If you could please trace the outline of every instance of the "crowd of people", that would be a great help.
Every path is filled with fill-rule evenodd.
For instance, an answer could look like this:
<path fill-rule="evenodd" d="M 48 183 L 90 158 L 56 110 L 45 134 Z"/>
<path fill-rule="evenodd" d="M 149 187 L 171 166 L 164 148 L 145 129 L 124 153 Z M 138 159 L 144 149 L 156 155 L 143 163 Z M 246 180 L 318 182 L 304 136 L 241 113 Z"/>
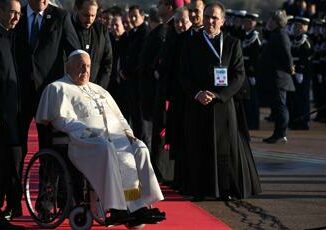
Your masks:
<path fill-rule="evenodd" d="M 314 121 L 326 123 L 326 22 L 325 1 L 300 0 L 286 1 L 280 10 L 272 12 L 267 22 L 263 23 L 256 12 L 226 9 L 220 2 L 197 0 L 186 2 L 178 0 L 159 0 L 157 6 L 147 11 L 138 5 L 130 6 L 127 10 L 116 6 L 103 10 L 97 0 L 76 0 L 74 10 L 70 11 L 53 6 L 46 0 L 29 0 L 27 6 L 21 7 L 19 0 L 0 0 L 0 136 L 1 159 L 0 176 L 0 208 L 6 200 L 7 207 L 0 213 L 1 225 L 15 227 L 7 221 L 22 215 L 21 204 L 22 191 L 21 187 L 22 165 L 27 152 L 27 141 L 29 126 L 36 114 L 41 96 L 46 87 L 58 81 L 66 73 L 65 62 L 71 53 L 82 50 L 89 55 L 89 81 L 105 89 L 116 104 L 133 131 L 132 137 L 142 140 L 148 148 L 154 171 L 159 180 L 164 180 L 157 165 L 158 157 L 164 147 L 169 146 L 169 157 L 175 161 L 173 186 L 183 194 L 192 196 L 194 200 L 201 200 L 208 196 L 224 200 L 245 198 L 257 194 L 261 191 L 259 179 L 251 152 L 249 130 L 259 129 L 260 117 L 260 107 L 271 107 L 271 113 L 267 120 L 275 122 L 275 128 L 272 135 L 262 141 L 272 144 L 280 142 L 287 143 L 287 129 L 309 130 L 311 100 L 316 108 Z M 47 128 L 38 122 L 37 126 L 40 148 L 48 147 L 51 142 Z M 163 199 L 159 194 L 157 200 Z"/>

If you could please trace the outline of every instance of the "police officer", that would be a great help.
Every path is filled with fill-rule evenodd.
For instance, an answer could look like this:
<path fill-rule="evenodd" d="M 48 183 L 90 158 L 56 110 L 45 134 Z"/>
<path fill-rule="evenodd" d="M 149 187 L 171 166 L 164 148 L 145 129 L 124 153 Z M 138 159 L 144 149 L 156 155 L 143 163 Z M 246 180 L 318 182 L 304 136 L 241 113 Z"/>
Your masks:
<path fill-rule="evenodd" d="M 245 14 L 246 16 L 247 11 L 243 10 L 237 10 L 239 11 L 234 11 L 233 14 L 234 18 L 233 22 L 233 26 L 230 32 L 230 35 L 243 41 L 245 36 L 245 32 L 243 26 L 243 21 Z"/>
<path fill-rule="evenodd" d="M 301 130 L 309 130 L 309 116 L 304 116 L 310 112 L 310 100 L 309 95 L 311 76 L 310 60 L 312 53 L 312 48 L 307 34 L 308 28 L 310 21 L 308 18 L 296 16 L 294 18 L 294 22 L 292 28 L 291 51 L 296 71 L 293 81 L 296 89 L 296 91 L 289 93 L 289 117 L 290 115 L 289 127 L 290 129 Z"/>
<path fill-rule="evenodd" d="M 256 70 L 258 57 L 261 50 L 261 42 L 259 38 L 259 32 L 255 29 L 259 15 L 257 14 L 247 13 L 244 17 L 243 22 L 245 33 L 245 37 L 242 43 L 244 63 L 246 72 L 247 78 L 249 82 L 250 94 L 250 100 L 245 100 L 245 108 L 248 126 L 249 129 L 259 129 L 259 99 L 257 81 L 257 75 Z"/>

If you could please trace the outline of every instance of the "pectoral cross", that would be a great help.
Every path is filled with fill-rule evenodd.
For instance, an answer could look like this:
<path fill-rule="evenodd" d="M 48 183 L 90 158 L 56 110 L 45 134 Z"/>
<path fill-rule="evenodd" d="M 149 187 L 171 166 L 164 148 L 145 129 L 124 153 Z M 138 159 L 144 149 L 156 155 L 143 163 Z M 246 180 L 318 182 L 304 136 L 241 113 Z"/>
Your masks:
<path fill-rule="evenodd" d="M 101 106 L 97 104 L 96 104 L 94 108 L 98 110 L 100 112 L 98 113 L 102 115 L 103 114 L 103 110 L 102 106 Z"/>

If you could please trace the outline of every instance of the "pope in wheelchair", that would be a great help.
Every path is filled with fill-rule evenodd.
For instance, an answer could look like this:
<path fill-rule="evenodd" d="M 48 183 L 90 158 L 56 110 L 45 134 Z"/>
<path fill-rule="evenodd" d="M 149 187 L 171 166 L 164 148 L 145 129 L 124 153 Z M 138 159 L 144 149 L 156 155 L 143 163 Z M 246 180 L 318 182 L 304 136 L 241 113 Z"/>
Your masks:
<path fill-rule="evenodd" d="M 135 225 L 160 222 L 165 219 L 165 213 L 156 208 L 151 208 L 151 204 L 164 199 L 151 163 L 148 149 L 143 142 L 135 138 L 131 129 L 111 95 L 104 88 L 89 82 L 91 61 L 88 53 L 82 50 L 76 50 L 69 55 L 66 65 L 66 74 L 60 79 L 48 85 L 43 92 L 36 115 L 36 122 L 45 125 L 51 124 L 55 129 L 67 134 L 69 138 L 68 149 L 68 156 L 73 165 L 85 176 L 97 195 L 104 210 L 110 214 L 105 220 L 106 225 L 128 224 Z"/>

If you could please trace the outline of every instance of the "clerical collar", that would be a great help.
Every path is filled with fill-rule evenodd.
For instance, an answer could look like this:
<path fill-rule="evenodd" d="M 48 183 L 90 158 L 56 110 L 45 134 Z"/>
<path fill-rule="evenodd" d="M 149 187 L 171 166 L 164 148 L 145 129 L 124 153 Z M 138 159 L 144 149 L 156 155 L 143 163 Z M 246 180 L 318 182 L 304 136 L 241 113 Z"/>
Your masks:
<path fill-rule="evenodd" d="M 132 30 L 133 32 L 137 32 L 139 29 L 143 24 L 142 22 L 142 24 L 138 26 L 133 28 Z"/>

